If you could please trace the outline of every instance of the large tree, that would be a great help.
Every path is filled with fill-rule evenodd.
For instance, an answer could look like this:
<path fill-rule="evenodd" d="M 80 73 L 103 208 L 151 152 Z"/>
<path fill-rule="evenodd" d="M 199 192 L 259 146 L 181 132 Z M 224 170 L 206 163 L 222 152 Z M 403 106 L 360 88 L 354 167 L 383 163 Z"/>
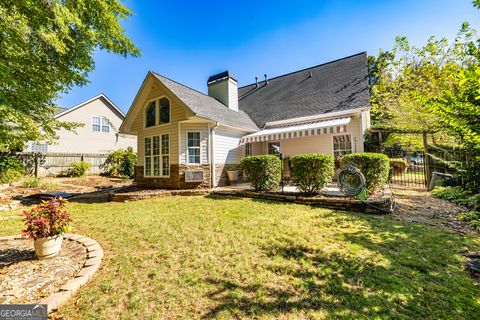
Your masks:
<path fill-rule="evenodd" d="M 446 103 L 447 95 L 450 99 L 458 98 L 459 74 L 463 74 L 464 70 L 471 70 L 478 66 L 478 49 L 476 33 L 470 28 L 468 24 L 464 23 L 456 38 L 450 43 L 446 38 L 438 39 L 431 37 L 423 47 L 412 46 L 405 37 L 397 37 L 395 45 L 391 51 L 387 52 L 381 51 L 377 57 L 371 57 L 369 63 L 370 73 L 372 115 L 376 126 L 391 129 L 416 132 L 421 131 L 438 133 L 434 136 L 440 143 L 451 143 L 453 139 L 460 137 L 452 131 L 445 128 L 445 108 L 441 109 L 441 103 Z M 415 143 L 411 136 L 407 136 L 409 141 Z"/>
<path fill-rule="evenodd" d="M 76 124 L 61 122 L 54 119 L 53 115 L 56 110 L 53 102 L 61 92 L 66 92 L 74 86 L 82 86 L 88 82 L 87 74 L 94 69 L 93 53 L 97 50 L 104 50 L 124 56 L 138 56 L 140 52 L 126 35 L 119 21 L 131 15 L 131 11 L 116 0 L 1 0 L 0 5 L 0 150 L 21 149 L 27 140 L 50 141 L 55 138 L 55 131 L 62 127 L 69 129 L 74 128 Z"/>

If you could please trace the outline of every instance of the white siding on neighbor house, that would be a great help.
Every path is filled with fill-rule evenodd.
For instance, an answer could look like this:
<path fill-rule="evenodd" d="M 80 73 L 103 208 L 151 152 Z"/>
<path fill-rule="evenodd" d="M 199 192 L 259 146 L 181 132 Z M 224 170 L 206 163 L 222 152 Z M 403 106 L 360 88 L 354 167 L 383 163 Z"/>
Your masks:
<path fill-rule="evenodd" d="M 187 132 L 200 132 L 200 140 L 201 138 L 200 147 L 200 151 L 201 159 L 200 157 L 201 164 L 209 164 L 208 149 L 208 142 L 209 138 L 208 125 L 207 123 L 180 123 L 180 152 L 179 159 L 181 164 L 187 164 Z"/>
<path fill-rule="evenodd" d="M 214 139 L 215 155 L 215 164 L 238 164 L 244 155 L 244 147 L 239 145 L 241 138 L 246 134 L 231 130 L 225 127 L 219 127 L 215 129 Z"/>
<path fill-rule="evenodd" d="M 83 126 L 76 128 L 73 132 L 63 129 L 57 130 L 58 139 L 55 143 L 48 146 L 48 152 L 63 153 L 105 153 L 122 148 L 131 147 L 135 150 L 137 148 L 135 136 L 121 134 L 117 135 L 118 130 L 123 120 L 118 112 L 114 111 L 103 98 L 98 98 L 78 108 L 57 118 L 62 121 L 74 122 L 83 124 Z M 105 117 L 109 119 L 110 126 L 109 132 L 94 132 L 92 128 L 93 117 Z M 28 143 L 28 151 L 31 151 L 32 143 Z"/>

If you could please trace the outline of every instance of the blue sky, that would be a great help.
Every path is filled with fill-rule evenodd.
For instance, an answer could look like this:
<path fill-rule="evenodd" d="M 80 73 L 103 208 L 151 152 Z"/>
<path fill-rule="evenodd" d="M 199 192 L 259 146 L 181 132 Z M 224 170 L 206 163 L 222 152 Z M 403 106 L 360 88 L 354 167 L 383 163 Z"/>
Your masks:
<path fill-rule="evenodd" d="M 149 69 L 206 93 L 206 81 L 209 76 L 225 70 L 230 70 L 237 76 L 240 86 L 252 83 L 255 76 L 262 77 L 265 72 L 272 77 L 365 51 L 372 55 L 377 53 L 380 48 L 391 49 L 396 35 L 406 35 L 413 44 L 421 45 L 432 35 L 453 39 L 463 21 L 469 21 L 475 28 L 480 29 L 480 11 L 472 7 L 470 0 L 429 0 L 313 1 L 257 1 L 170 1 L 128 0 L 123 3 L 133 10 L 134 15 L 121 23 L 143 54 L 140 58 L 124 58 L 99 51 L 95 55 L 96 68 L 89 76 L 90 83 L 83 87 L 77 87 L 58 98 L 57 105 L 70 107 L 102 92 L 126 112 Z"/>

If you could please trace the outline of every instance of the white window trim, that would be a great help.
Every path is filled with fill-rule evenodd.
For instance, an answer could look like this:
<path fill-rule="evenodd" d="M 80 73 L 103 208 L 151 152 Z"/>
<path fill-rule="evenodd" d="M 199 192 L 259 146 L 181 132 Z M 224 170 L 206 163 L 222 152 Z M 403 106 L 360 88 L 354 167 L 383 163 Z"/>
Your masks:
<path fill-rule="evenodd" d="M 171 170 L 170 171 L 171 165 L 171 135 L 168 131 L 164 133 L 160 133 L 155 135 L 147 136 L 143 136 L 143 147 L 144 159 L 143 164 L 144 168 L 143 173 L 144 178 L 169 178 Z M 162 152 L 162 135 L 168 135 L 169 144 L 168 148 L 169 166 L 169 175 L 162 175 L 163 172 L 162 167 L 162 158 L 164 155 Z M 159 137 L 159 155 L 158 153 L 159 160 L 159 164 L 160 168 L 159 169 L 160 175 L 153 175 L 154 169 L 154 162 L 153 158 L 155 157 L 153 154 L 153 138 L 157 136 Z M 146 169 L 145 160 L 147 157 L 151 157 L 151 175 L 146 176 Z M 150 152 L 150 156 L 145 155 L 145 138 L 149 138 L 151 142 Z"/>
<path fill-rule="evenodd" d="M 187 130 L 186 133 L 185 137 L 186 139 L 186 163 L 189 164 L 201 164 L 203 163 L 202 154 L 202 136 L 201 131 L 195 130 Z M 188 134 L 191 133 L 198 133 L 199 135 L 199 163 L 191 162 L 189 160 L 189 153 L 188 138 Z"/>
<path fill-rule="evenodd" d="M 348 135 L 350 136 L 351 152 L 353 155 L 354 151 L 353 137 L 352 133 L 344 133 L 340 134 L 333 134 L 332 137 L 331 142 L 332 140 L 332 155 L 335 156 L 334 141 L 334 137 L 337 136 L 343 136 Z M 340 149 L 343 150 L 345 149 Z"/>
<path fill-rule="evenodd" d="M 172 113 L 171 115 L 172 107 L 172 101 L 165 95 L 161 95 L 161 96 L 148 100 L 145 104 L 142 110 L 143 110 L 143 129 L 146 130 L 150 130 L 152 129 L 170 125 L 172 120 Z M 169 122 L 165 123 L 159 124 L 160 120 L 160 105 L 159 101 L 164 98 L 166 98 L 169 102 Z M 153 102 L 155 102 L 155 125 L 147 127 L 146 124 L 146 113 L 148 106 Z"/>
<path fill-rule="evenodd" d="M 106 133 L 106 134 L 110 133 L 111 129 L 110 121 L 107 116 L 92 116 L 91 119 L 91 128 L 92 132 L 97 133 Z M 99 119 L 99 131 L 95 131 L 94 128 L 94 119 L 97 118 Z M 108 129 L 109 127 L 108 131 L 103 131 L 103 119 L 107 119 Z"/>

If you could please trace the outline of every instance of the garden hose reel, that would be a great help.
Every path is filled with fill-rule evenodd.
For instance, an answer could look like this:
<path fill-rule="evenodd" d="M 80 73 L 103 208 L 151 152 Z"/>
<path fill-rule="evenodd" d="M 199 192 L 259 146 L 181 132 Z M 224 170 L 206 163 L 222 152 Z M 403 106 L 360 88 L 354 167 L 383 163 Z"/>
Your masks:
<path fill-rule="evenodd" d="M 366 187 L 366 181 L 364 176 L 358 168 L 352 163 L 348 163 L 345 169 L 339 173 L 338 182 L 339 189 L 346 195 L 353 198 L 364 201 L 368 199 L 368 191 Z"/>

